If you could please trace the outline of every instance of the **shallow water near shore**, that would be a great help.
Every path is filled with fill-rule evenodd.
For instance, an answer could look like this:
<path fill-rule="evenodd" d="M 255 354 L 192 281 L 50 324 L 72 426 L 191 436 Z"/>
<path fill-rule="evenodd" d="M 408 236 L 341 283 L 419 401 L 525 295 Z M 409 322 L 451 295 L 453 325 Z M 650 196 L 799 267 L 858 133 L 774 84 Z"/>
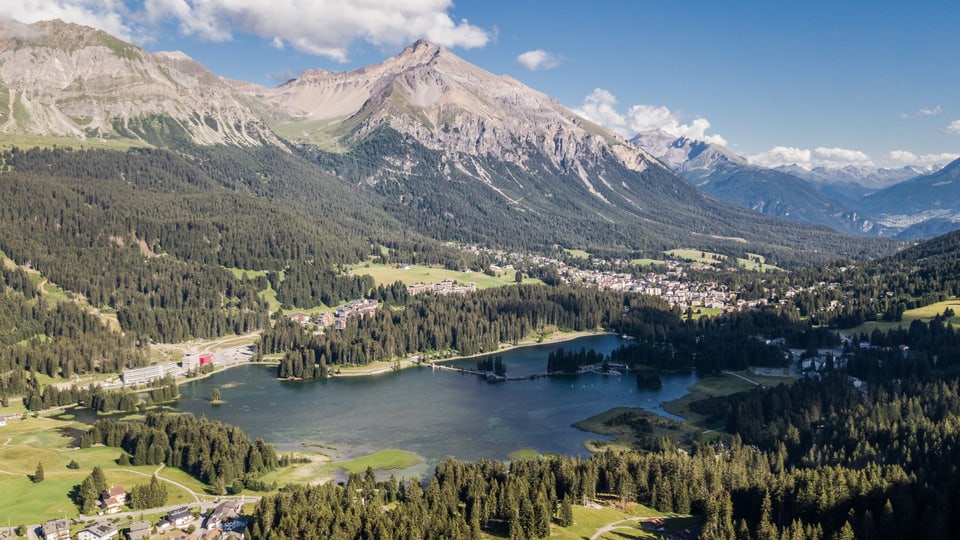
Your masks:
<path fill-rule="evenodd" d="M 605 438 L 570 427 L 573 423 L 617 406 L 642 407 L 667 416 L 659 404 L 688 394 L 687 387 L 699 379 L 694 373 L 662 373 L 663 388 L 655 390 L 638 388 L 634 374 L 613 375 L 590 374 L 489 383 L 477 376 L 421 366 L 369 377 L 347 377 L 318 381 L 277 381 L 275 367 L 252 364 L 231 369 L 180 386 L 181 397 L 176 409 L 241 426 L 251 437 L 260 437 L 284 450 L 318 449 L 337 458 L 350 458 L 390 447 L 410 451 L 424 458 L 422 466 L 404 474 L 421 474 L 449 456 L 464 460 L 509 459 L 509 453 L 522 449 L 570 455 L 589 455 L 585 441 Z M 624 343 L 618 336 L 603 334 L 560 343 L 512 349 L 501 353 L 509 376 L 516 377 L 545 372 L 548 353 L 560 347 L 570 350 L 585 348 L 607 353 Z M 460 359 L 443 364 L 476 370 L 476 359 Z M 220 387 L 224 403 L 215 406 L 208 401 L 213 387 Z"/>

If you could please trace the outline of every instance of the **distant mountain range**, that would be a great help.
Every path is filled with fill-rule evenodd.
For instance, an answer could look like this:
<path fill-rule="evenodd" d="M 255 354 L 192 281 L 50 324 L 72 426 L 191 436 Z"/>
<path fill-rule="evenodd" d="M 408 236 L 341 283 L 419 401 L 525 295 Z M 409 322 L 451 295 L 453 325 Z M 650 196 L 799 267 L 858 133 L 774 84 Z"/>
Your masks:
<path fill-rule="evenodd" d="M 552 98 L 511 78 L 490 74 L 436 45 L 421 40 L 382 63 L 343 73 L 310 70 L 275 89 L 223 79 L 181 53 L 149 53 L 97 30 L 57 21 L 28 25 L 7 21 L 0 25 L 0 96 L 0 131 L 12 137 L 66 137 L 87 142 L 169 148 L 210 159 L 223 149 L 276 149 L 306 160 L 295 175 L 284 176 L 281 171 L 237 170 L 246 187 L 267 196 L 301 203 L 312 186 L 290 183 L 286 178 L 326 177 L 365 202 L 363 207 L 388 214 L 390 219 L 370 216 L 371 221 L 398 221 L 411 230 L 436 239 L 535 248 L 559 244 L 596 250 L 655 252 L 678 245 L 741 252 L 748 249 L 773 256 L 780 262 L 818 260 L 835 255 L 853 256 L 888 249 L 892 244 L 864 242 L 814 226 L 800 226 L 748 211 L 706 195 L 647 152 L 606 129 L 582 119 Z M 705 148 L 697 156 L 704 171 L 719 162 L 741 166 L 736 157 Z M 855 216 L 849 216 L 850 228 L 867 227 Z M 258 167 L 258 154 L 243 167 Z M 823 213 L 843 215 L 843 208 Z M 323 179 L 324 193 L 333 185 Z"/>
<path fill-rule="evenodd" d="M 670 135 L 661 131 L 649 131 L 636 135 L 631 142 L 645 149 L 710 195 L 758 212 L 796 221 L 821 225 L 852 234 L 912 238 L 929 237 L 960 228 L 960 191 L 953 187 L 960 167 L 960 159 L 939 170 L 935 168 L 907 167 L 900 169 L 885 169 L 873 167 L 815 168 L 811 170 L 796 166 L 784 166 L 773 169 L 750 165 L 746 159 L 718 145 Z"/>

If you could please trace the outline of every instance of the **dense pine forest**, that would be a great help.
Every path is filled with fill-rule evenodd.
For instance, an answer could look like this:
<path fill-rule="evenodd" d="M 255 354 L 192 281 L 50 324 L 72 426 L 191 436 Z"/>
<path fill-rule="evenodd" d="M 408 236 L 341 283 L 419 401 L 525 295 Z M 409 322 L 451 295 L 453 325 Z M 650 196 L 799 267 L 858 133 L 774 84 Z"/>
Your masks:
<path fill-rule="evenodd" d="M 96 444 L 122 448 L 125 452 L 121 459 L 127 459 L 131 465 L 155 465 L 164 464 L 179 468 L 204 483 L 216 487 L 220 494 L 226 494 L 227 487 L 237 485 L 241 490 L 246 482 L 255 483 L 258 476 L 279 466 L 279 458 L 274 448 L 260 439 L 253 441 L 238 427 L 187 415 L 172 415 L 157 413 L 148 413 L 144 422 L 115 421 L 107 419 L 99 420 L 81 438 L 80 447 Z"/>

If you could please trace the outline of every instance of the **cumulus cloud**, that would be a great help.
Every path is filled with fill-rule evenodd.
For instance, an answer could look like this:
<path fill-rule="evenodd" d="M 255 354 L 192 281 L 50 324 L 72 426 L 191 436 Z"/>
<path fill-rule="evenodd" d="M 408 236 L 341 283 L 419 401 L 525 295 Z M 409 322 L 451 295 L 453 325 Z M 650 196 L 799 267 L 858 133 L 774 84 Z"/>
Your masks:
<path fill-rule="evenodd" d="M 617 111 L 618 101 L 614 95 L 605 89 L 597 88 L 585 98 L 583 104 L 579 107 L 573 109 L 575 113 L 587 119 L 617 132 L 626 137 L 632 136 L 627 129 L 627 123 L 625 117 Z"/>
<path fill-rule="evenodd" d="M 712 126 L 706 118 L 696 118 L 688 124 L 681 123 L 680 118 L 666 106 L 657 106 L 641 104 L 631 106 L 624 115 L 617 110 L 618 100 L 606 89 L 597 88 L 585 98 L 583 104 L 572 110 L 581 116 L 615 131 L 627 138 L 632 137 L 641 131 L 660 130 L 676 137 L 685 137 L 725 146 L 728 142 L 722 136 L 715 134 L 708 135 L 704 133 Z"/>
<path fill-rule="evenodd" d="M 752 164 L 764 167 L 772 167 L 795 164 L 807 168 L 812 167 L 812 153 L 810 150 L 783 146 L 775 146 L 769 150 L 753 155 L 747 156 L 748 162 Z"/>
<path fill-rule="evenodd" d="M 555 54 L 540 49 L 525 52 L 519 55 L 516 60 L 522 66 L 526 69 L 531 71 L 552 69 L 560 64 L 562 58 Z"/>
<path fill-rule="evenodd" d="M 452 0 L 314 0 L 310 2 L 298 0 L 147 0 L 126 3 L 122 0 L 33 0 L 29 2 L 2 2 L 0 14 L 26 22 L 55 18 L 99 28 L 125 39 L 158 32 L 163 24 L 173 22 L 181 33 L 216 42 L 231 40 L 235 32 L 252 33 L 265 39 L 275 47 L 289 46 L 300 51 L 346 62 L 350 45 L 359 39 L 374 45 L 400 45 L 422 37 L 444 46 L 469 48 L 485 46 L 490 39 L 489 33 L 466 20 L 454 21 L 448 12 L 453 7 Z M 131 21 L 144 21 L 142 27 Z"/>
<path fill-rule="evenodd" d="M 777 146 L 769 150 L 753 155 L 747 156 L 748 161 L 752 164 L 764 167 L 775 167 L 785 165 L 795 165 L 809 169 L 814 167 L 837 168 L 849 166 L 868 166 L 873 165 L 872 159 L 862 151 L 839 148 L 818 147 L 812 150 L 785 146 Z"/>
<path fill-rule="evenodd" d="M 945 153 L 917 155 L 908 151 L 896 150 L 888 153 L 887 158 L 892 161 L 899 162 L 906 165 L 940 165 L 948 163 L 960 158 L 960 154 L 952 153 Z"/>
<path fill-rule="evenodd" d="M 953 121 L 944 128 L 944 131 L 949 134 L 960 135 L 960 119 Z"/>
<path fill-rule="evenodd" d="M 833 166 L 840 167 L 850 165 L 868 165 L 872 164 L 871 159 L 868 155 L 861 151 L 839 148 L 831 148 L 817 147 L 814 151 L 815 160 L 824 166 Z"/>

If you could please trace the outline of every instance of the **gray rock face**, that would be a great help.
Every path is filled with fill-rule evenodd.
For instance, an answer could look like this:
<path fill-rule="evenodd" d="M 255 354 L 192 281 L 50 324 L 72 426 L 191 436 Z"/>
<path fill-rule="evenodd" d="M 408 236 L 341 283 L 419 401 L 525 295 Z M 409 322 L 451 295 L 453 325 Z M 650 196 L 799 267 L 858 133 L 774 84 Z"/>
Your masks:
<path fill-rule="evenodd" d="M 639 172 L 660 164 L 645 152 L 612 133 L 577 116 L 550 97 L 527 87 L 511 77 L 494 75 L 466 62 L 439 46 L 422 40 L 406 48 L 401 54 L 382 63 L 346 73 L 334 73 L 318 70 L 305 72 L 302 76 L 275 89 L 260 88 L 255 94 L 286 114 L 288 119 L 277 123 L 298 126 L 297 138 L 324 146 L 359 140 L 385 124 L 403 134 L 411 136 L 426 147 L 441 152 L 450 163 L 460 162 L 469 156 L 487 158 L 524 166 L 532 155 L 546 156 L 556 168 L 570 169 L 612 156 L 628 169 Z"/>
<path fill-rule="evenodd" d="M 77 25 L 51 21 L 26 25 L 12 21 L 1 21 L 0 26 L 0 129 L 3 133 L 73 137 L 83 139 L 143 138 L 145 125 L 159 118 L 172 120 L 164 129 L 181 129 L 192 142 L 205 145 L 220 144 L 245 145 L 282 144 L 279 140 L 224 79 L 212 75 L 205 67 L 179 52 L 152 54 L 100 31 Z"/>

